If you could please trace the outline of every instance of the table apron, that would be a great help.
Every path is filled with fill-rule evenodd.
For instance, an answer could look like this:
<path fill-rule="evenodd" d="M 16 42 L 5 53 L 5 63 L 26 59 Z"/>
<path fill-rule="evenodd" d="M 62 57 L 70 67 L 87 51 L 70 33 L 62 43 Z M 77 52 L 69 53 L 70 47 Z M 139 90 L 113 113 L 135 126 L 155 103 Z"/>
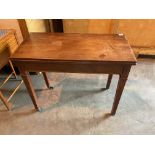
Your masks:
<path fill-rule="evenodd" d="M 40 71 L 45 72 L 43 71 L 52 72 L 58 72 L 75 73 L 90 73 L 99 74 L 103 73 L 110 74 L 121 74 L 125 66 L 126 67 L 131 65 L 113 64 L 106 64 L 90 63 L 72 62 L 51 62 L 41 61 L 43 62 L 31 61 L 13 61 L 13 64 L 27 71 Z"/>

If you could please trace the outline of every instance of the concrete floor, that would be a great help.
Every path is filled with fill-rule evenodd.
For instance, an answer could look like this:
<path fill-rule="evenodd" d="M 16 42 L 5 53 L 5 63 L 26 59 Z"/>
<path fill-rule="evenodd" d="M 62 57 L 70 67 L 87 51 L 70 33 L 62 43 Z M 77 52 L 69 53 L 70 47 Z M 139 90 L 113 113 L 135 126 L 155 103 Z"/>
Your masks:
<path fill-rule="evenodd" d="M 33 105 L 24 85 L 20 89 L 16 95 L 11 100 L 14 106 L 13 110 L 8 112 L 2 104 L 0 104 L 0 134 L 155 134 L 155 60 L 141 60 L 132 69 L 118 108 L 117 114 L 113 117 L 108 115 L 111 109 L 117 84 L 118 76 L 114 75 L 110 89 L 106 91 L 102 91 L 99 89 L 106 86 L 107 75 L 94 75 L 78 74 L 48 73 L 52 85 L 56 86 L 54 90 L 48 90 L 44 82 L 42 75 L 36 76 L 31 76 L 39 99 L 39 104 L 43 108 L 42 112 L 35 112 Z M 18 82 L 12 80 L 4 87 L 3 92 L 8 95 L 12 89 Z"/>

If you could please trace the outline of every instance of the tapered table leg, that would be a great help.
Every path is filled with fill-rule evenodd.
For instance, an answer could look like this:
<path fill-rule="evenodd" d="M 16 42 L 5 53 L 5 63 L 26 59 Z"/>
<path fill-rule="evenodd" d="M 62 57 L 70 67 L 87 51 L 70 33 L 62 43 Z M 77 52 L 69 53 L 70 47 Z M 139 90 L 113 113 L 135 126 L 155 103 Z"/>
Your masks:
<path fill-rule="evenodd" d="M 47 76 L 46 72 L 42 72 L 45 82 L 48 88 L 51 89 L 52 88 L 53 90 L 53 87 L 50 86 L 50 83 Z"/>
<path fill-rule="evenodd" d="M 109 89 L 111 83 L 112 77 L 114 75 L 110 74 L 109 73 L 108 78 L 106 86 L 106 89 Z"/>
<path fill-rule="evenodd" d="M 131 67 L 125 67 L 122 73 L 119 77 L 119 79 L 116 92 L 114 100 L 113 105 L 111 112 L 111 115 L 115 115 L 119 102 L 123 91 L 125 85 L 128 77 L 129 73 Z"/>
<path fill-rule="evenodd" d="M 38 100 L 37 102 L 37 97 L 33 87 L 32 84 L 32 83 L 27 71 L 26 72 L 23 68 L 19 68 L 20 72 L 21 75 L 26 87 L 31 98 L 35 108 L 37 111 L 40 111 L 40 109 L 37 104 Z"/>
<path fill-rule="evenodd" d="M 0 90 L 0 98 L 8 110 L 11 110 L 12 106 L 13 105 L 8 102 L 7 101 L 7 100 L 3 95 Z"/>

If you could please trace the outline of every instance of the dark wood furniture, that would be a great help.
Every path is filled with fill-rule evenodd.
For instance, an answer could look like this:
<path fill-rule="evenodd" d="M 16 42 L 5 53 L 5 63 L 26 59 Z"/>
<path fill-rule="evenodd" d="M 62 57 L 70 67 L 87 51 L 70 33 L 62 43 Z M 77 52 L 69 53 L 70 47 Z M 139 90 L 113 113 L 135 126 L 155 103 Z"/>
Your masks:
<path fill-rule="evenodd" d="M 37 98 L 35 92 L 28 74 L 29 71 L 49 71 L 58 72 L 81 73 L 109 74 L 108 81 L 106 87 L 108 89 L 110 85 L 113 74 L 119 74 L 119 79 L 114 101 L 111 113 L 113 115 L 115 114 L 126 82 L 130 71 L 131 66 L 136 64 L 136 59 L 132 50 L 129 44 L 124 35 L 114 35 L 92 34 L 70 34 L 54 33 L 56 34 L 48 33 L 32 33 L 28 39 L 24 41 L 22 45 L 19 48 L 10 58 L 15 65 L 19 67 L 20 72 L 28 91 L 30 95 L 36 110 L 40 110 L 37 104 Z M 45 79 L 48 83 L 46 76 Z"/>

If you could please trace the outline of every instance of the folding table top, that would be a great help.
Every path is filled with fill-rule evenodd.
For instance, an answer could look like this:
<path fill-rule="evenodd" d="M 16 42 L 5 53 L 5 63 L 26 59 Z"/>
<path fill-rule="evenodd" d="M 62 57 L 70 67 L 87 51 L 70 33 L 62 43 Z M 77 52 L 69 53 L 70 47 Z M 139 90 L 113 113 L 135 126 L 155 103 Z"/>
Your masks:
<path fill-rule="evenodd" d="M 132 50 L 129 44 L 124 35 L 110 34 L 80 34 L 54 33 L 32 33 L 28 39 L 23 42 L 15 53 L 11 56 L 11 60 L 42 60 L 47 61 L 45 60 L 52 61 L 71 61 L 90 62 L 117 63 L 130 64 L 134 64 L 136 63 L 136 59 Z"/>

